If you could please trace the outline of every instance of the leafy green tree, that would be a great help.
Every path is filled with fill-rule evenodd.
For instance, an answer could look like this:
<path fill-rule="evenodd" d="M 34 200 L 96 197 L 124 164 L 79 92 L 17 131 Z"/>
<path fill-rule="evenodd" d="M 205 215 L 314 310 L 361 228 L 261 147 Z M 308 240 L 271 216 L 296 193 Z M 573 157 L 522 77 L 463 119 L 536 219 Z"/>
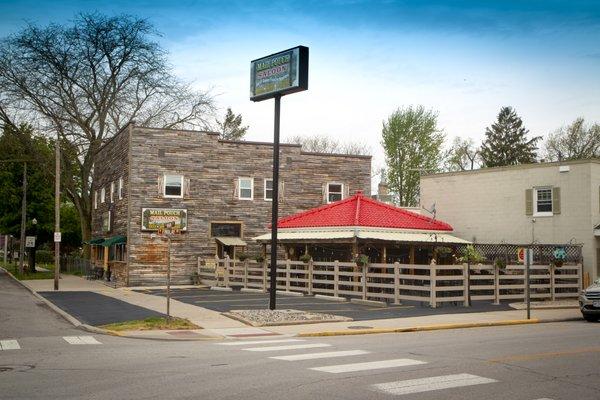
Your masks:
<path fill-rule="evenodd" d="M 532 163 L 536 162 L 537 152 L 537 143 L 542 137 L 527 138 L 529 131 L 523 126 L 523 122 L 514 109 L 510 107 L 502 107 L 498 115 L 496 122 L 486 129 L 486 137 L 481 146 L 481 159 L 485 167 L 492 167 Z"/>
<path fill-rule="evenodd" d="M 570 125 L 564 126 L 549 135 L 545 144 L 545 151 L 547 158 L 551 161 L 570 160 L 596 158 L 600 157 L 600 124 L 596 123 L 592 124 L 586 124 L 584 118 L 580 117 L 573 121 Z"/>
<path fill-rule="evenodd" d="M 36 126 L 40 126 L 47 137 L 60 137 L 62 155 L 62 190 L 78 211 L 81 221 L 81 233 L 84 240 L 91 239 L 91 226 L 93 171 L 99 148 L 113 136 L 134 121 L 139 126 L 167 128 L 206 128 L 214 107 L 212 97 L 207 93 L 193 90 L 190 85 L 176 78 L 167 60 L 166 53 L 155 40 L 157 32 L 147 20 L 125 15 L 109 17 L 96 13 L 78 15 L 69 25 L 51 24 L 45 27 L 30 25 L 0 42 L 0 119 L 24 119 Z"/>
<path fill-rule="evenodd" d="M 242 118 L 241 114 L 237 114 L 237 115 L 232 112 L 231 108 L 227 108 L 227 111 L 223 121 L 216 120 L 216 124 L 217 123 L 220 135 L 220 139 L 227 140 L 242 140 L 246 134 L 249 126 L 242 126 Z"/>
<path fill-rule="evenodd" d="M 397 110 L 389 116 L 387 121 L 383 121 L 382 144 L 386 158 L 388 183 L 390 191 L 394 196 L 397 203 L 403 206 L 413 206 L 419 203 L 419 190 L 420 172 L 429 172 L 438 170 L 441 159 L 441 152 L 445 134 L 437 127 L 437 111 L 427 110 L 422 106 L 408 106 Z"/>
<path fill-rule="evenodd" d="M 469 138 L 467 139 L 463 139 L 459 137 L 455 137 L 446 155 L 444 170 L 451 172 L 454 171 L 459 171 L 472 170 L 478 168 L 480 163 L 480 151 L 475 146 L 473 139 Z"/>
<path fill-rule="evenodd" d="M 35 232 L 37 238 L 36 247 L 41 248 L 51 245 L 53 241 L 54 223 L 54 144 L 44 136 L 34 133 L 30 126 L 24 125 L 18 127 L 6 122 L 0 135 L 0 204 L 0 232 L 4 234 L 11 234 L 18 238 L 20 234 L 22 195 L 23 165 L 27 161 L 27 185 L 26 232 L 31 235 Z M 64 202 L 61 207 L 61 230 L 63 234 L 63 248 L 68 251 L 79 246 L 81 242 L 80 223 L 79 217 L 72 203 L 63 198 Z M 31 224 L 34 217 L 37 221 L 37 225 Z"/>

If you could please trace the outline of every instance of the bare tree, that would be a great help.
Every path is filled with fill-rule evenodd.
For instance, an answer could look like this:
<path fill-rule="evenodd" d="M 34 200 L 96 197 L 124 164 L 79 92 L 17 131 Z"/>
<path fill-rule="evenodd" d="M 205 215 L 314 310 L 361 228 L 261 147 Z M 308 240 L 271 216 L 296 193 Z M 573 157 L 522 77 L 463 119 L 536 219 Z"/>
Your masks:
<path fill-rule="evenodd" d="M 471 170 L 479 168 L 481 163 L 479 149 L 475 147 L 475 144 L 472 138 L 464 139 L 459 137 L 455 137 L 446 155 L 444 170 L 451 172 L 454 171 L 460 171 Z"/>
<path fill-rule="evenodd" d="M 213 108 L 213 99 L 205 92 L 198 92 L 176 78 L 167 62 L 166 53 L 153 39 L 158 32 L 145 20 L 125 15 L 110 17 L 95 13 L 78 15 L 70 26 L 52 24 L 46 27 L 29 25 L 16 34 L 3 39 L 0 45 L 0 102 L 3 119 L 14 121 L 18 119 L 32 122 L 43 132 L 52 137 L 59 137 L 63 149 L 64 189 L 81 216 L 83 240 L 89 239 L 91 231 L 91 195 L 94 163 L 99 149 L 103 143 L 134 120 L 138 125 L 169 128 L 205 127 Z"/>
<path fill-rule="evenodd" d="M 573 121 L 570 125 L 564 126 L 549 135 L 545 143 L 545 149 L 546 157 L 551 161 L 578 159 L 583 159 L 600 157 L 600 124 L 596 123 L 590 125 L 585 123 L 584 118 L 580 117 Z"/>
<path fill-rule="evenodd" d="M 322 134 L 317 134 L 315 135 L 298 135 L 290 137 L 285 140 L 288 143 L 301 144 L 304 151 L 322 153 L 357 155 L 368 155 L 372 152 L 370 146 L 365 143 L 357 142 L 342 142 L 330 136 Z"/>

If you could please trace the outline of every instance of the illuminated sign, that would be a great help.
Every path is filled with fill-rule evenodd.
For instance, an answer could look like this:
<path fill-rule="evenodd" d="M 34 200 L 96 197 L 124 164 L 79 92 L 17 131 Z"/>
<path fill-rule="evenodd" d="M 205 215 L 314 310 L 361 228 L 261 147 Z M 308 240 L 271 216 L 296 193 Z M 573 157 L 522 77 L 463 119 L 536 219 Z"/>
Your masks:
<path fill-rule="evenodd" d="M 155 231 L 164 230 L 168 224 L 171 224 L 171 230 L 187 231 L 187 209 L 181 209 L 151 208 L 142 208 L 142 231 Z"/>
<path fill-rule="evenodd" d="M 251 90 L 250 99 L 253 101 L 259 101 L 275 97 L 306 90 L 308 89 L 308 48 L 304 46 L 299 46 L 294 48 L 251 61 Z"/>

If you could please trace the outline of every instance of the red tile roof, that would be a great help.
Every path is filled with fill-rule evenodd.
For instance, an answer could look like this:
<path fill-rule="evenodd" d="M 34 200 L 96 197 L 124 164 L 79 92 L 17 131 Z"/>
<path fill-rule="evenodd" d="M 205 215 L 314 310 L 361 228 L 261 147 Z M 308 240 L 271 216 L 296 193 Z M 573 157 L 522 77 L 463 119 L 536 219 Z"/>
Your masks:
<path fill-rule="evenodd" d="M 359 191 L 355 195 L 343 200 L 279 219 L 278 228 L 330 227 L 351 226 L 377 227 L 388 228 L 445 231 L 452 231 L 453 227 L 443 221 L 437 220 L 366 197 Z"/>

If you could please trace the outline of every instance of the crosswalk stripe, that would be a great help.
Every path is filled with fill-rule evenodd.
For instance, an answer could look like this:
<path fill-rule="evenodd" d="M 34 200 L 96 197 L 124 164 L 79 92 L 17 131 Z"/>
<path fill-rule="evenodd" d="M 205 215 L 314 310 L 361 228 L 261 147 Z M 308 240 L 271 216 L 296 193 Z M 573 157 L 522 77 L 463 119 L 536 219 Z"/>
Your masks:
<path fill-rule="evenodd" d="M 457 374 L 399 381 L 372 385 L 375 389 L 393 395 L 403 395 L 453 388 L 492 383 L 497 381 L 497 380 L 464 373 L 462 374 Z"/>
<path fill-rule="evenodd" d="M 75 345 L 96 344 L 101 344 L 101 343 L 91 336 L 66 336 L 62 338 L 70 344 Z"/>
<path fill-rule="evenodd" d="M 331 373 L 340 373 L 361 371 L 368 370 L 380 369 L 415 365 L 426 364 L 426 362 L 410 359 L 392 359 L 390 360 L 386 360 L 360 363 L 344 364 L 310 368 L 312 370 Z"/>
<path fill-rule="evenodd" d="M 278 339 L 276 340 L 266 340 L 244 341 L 237 341 L 229 342 L 217 343 L 217 345 L 232 346 L 253 345 L 256 344 L 264 344 L 281 343 L 302 342 L 306 340 L 298 339 Z"/>
<path fill-rule="evenodd" d="M 358 350 L 350 350 L 348 351 L 339 351 L 329 352 L 313 353 L 293 355 L 282 356 L 278 356 L 270 357 L 272 359 L 282 360 L 289 361 L 294 361 L 316 359 L 329 358 L 349 356 L 360 355 L 369 353 L 368 351 Z"/>
<path fill-rule="evenodd" d="M 17 350 L 21 348 L 17 340 L 0 340 L 0 350 Z"/>
<path fill-rule="evenodd" d="M 331 346 L 330 344 L 318 343 L 311 344 L 292 345 L 284 346 L 278 346 L 262 347 L 246 348 L 242 350 L 248 351 L 259 352 L 277 351 L 290 350 L 303 349 L 314 348 L 327 347 Z"/>

